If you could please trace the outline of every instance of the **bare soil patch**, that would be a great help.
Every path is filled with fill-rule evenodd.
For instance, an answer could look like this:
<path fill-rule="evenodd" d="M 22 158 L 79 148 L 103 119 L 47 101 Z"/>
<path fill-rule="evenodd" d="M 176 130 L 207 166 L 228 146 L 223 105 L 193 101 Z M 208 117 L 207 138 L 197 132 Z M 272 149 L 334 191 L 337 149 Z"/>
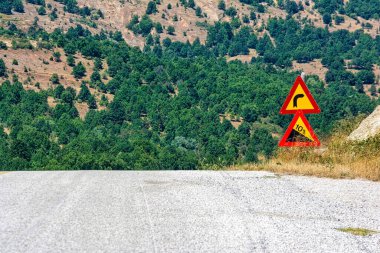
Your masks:
<path fill-rule="evenodd" d="M 309 75 L 313 74 L 318 76 L 321 80 L 325 80 L 325 76 L 328 70 L 327 68 L 323 66 L 320 59 L 317 59 L 313 61 L 308 63 L 298 63 L 297 61 L 293 61 L 293 70 L 300 71 L 302 71 Z"/>

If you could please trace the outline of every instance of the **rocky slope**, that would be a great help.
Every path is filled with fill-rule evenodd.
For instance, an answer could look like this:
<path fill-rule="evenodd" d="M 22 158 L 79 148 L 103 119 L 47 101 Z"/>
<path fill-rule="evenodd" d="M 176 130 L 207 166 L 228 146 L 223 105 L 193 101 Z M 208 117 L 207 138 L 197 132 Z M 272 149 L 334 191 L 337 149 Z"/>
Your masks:
<path fill-rule="evenodd" d="M 348 138 L 349 140 L 356 141 L 361 141 L 366 140 L 380 133 L 380 106 L 378 106 L 371 115 L 370 115 L 365 119 L 362 122 L 357 129 L 352 132 Z"/>

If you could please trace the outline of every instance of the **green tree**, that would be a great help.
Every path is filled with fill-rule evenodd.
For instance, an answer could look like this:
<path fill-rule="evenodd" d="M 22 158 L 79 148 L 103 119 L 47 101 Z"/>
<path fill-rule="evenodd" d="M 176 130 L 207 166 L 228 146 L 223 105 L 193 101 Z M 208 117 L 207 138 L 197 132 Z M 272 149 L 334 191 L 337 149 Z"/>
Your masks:
<path fill-rule="evenodd" d="M 9 49 L 8 48 L 7 44 L 3 43 L 5 42 L 0 41 L 0 49 L 5 50 Z"/>
<path fill-rule="evenodd" d="M 95 70 L 99 70 L 103 69 L 103 65 L 102 60 L 101 58 L 95 58 L 94 63 L 94 68 Z"/>
<path fill-rule="evenodd" d="M 66 90 L 62 92 L 61 96 L 61 100 L 65 103 L 70 104 L 68 105 L 73 105 L 76 95 L 76 93 L 74 89 L 70 87 L 69 87 L 65 89 Z"/>
<path fill-rule="evenodd" d="M 188 7 L 193 8 L 195 8 L 195 4 L 194 0 L 188 0 Z"/>
<path fill-rule="evenodd" d="M 91 78 L 91 82 L 95 84 L 96 83 L 101 82 L 101 78 L 100 73 L 96 70 L 92 73 Z"/>
<path fill-rule="evenodd" d="M 44 6 L 39 6 L 41 7 L 37 8 L 37 11 L 38 15 L 46 15 L 46 10 Z"/>
<path fill-rule="evenodd" d="M 97 105 L 95 97 L 91 95 L 90 97 L 89 95 L 88 102 L 89 109 L 97 109 Z"/>
<path fill-rule="evenodd" d="M 250 23 L 250 19 L 247 15 L 243 15 L 242 21 L 247 24 Z"/>
<path fill-rule="evenodd" d="M 298 6 L 296 2 L 291 0 L 287 0 L 285 3 L 285 9 L 289 15 L 293 15 L 299 12 L 299 10 Z"/>
<path fill-rule="evenodd" d="M 231 17 L 235 17 L 237 14 L 237 12 L 235 8 L 231 6 L 231 7 L 228 8 L 225 12 L 226 15 Z"/>
<path fill-rule="evenodd" d="M 110 106 L 109 117 L 112 122 L 117 124 L 121 124 L 124 121 L 125 117 L 125 110 L 123 104 L 119 101 L 115 101 L 110 104 Z"/>
<path fill-rule="evenodd" d="M 254 21 L 257 19 L 256 15 L 254 11 L 251 11 L 250 14 L 250 18 L 253 22 Z"/>
<path fill-rule="evenodd" d="M 225 1 L 223 0 L 219 0 L 218 4 L 218 8 L 219 10 L 223 10 L 224 11 L 226 7 Z"/>
<path fill-rule="evenodd" d="M 340 25 L 340 24 L 345 22 L 345 20 L 343 16 L 336 15 L 334 19 L 336 25 Z"/>
<path fill-rule="evenodd" d="M 59 84 L 59 86 L 58 84 L 54 90 L 54 97 L 58 99 L 60 99 L 62 94 L 65 90 L 66 89 L 62 86 L 64 85 Z"/>
<path fill-rule="evenodd" d="M 374 84 L 372 84 L 369 91 L 370 91 L 372 97 L 373 96 L 377 96 L 377 92 L 376 87 Z"/>
<path fill-rule="evenodd" d="M 272 42 L 270 38 L 266 33 L 263 37 L 264 38 L 259 39 L 257 45 L 257 50 L 260 55 L 265 55 L 263 54 L 267 51 L 270 51 L 274 49 Z"/>
<path fill-rule="evenodd" d="M 258 109 L 256 105 L 254 104 L 247 104 L 242 107 L 242 115 L 245 121 L 249 122 L 253 122 L 256 121 L 259 113 L 258 114 Z"/>
<path fill-rule="evenodd" d="M 57 8 L 54 8 L 49 15 L 49 17 L 51 21 L 55 21 L 58 17 L 57 10 L 58 12 Z"/>
<path fill-rule="evenodd" d="M 323 19 L 323 23 L 329 25 L 331 23 L 332 19 L 330 14 L 326 13 L 325 13 L 322 18 Z"/>
<path fill-rule="evenodd" d="M 50 79 L 50 81 L 54 84 L 59 84 L 60 82 L 59 77 L 57 73 L 53 73 Z"/>
<path fill-rule="evenodd" d="M 257 11 L 260 13 L 265 13 L 265 7 L 261 4 L 260 3 L 257 7 Z"/>
<path fill-rule="evenodd" d="M 12 4 L 12 0 L 4 0 L 0 2 L 0 13 L 7 14 L 12 14 L 12 9 L 13 5 Z"/>
<path fill-rule="evenodd" d="M 73 66 L 73 70 L 72 72 L 73 76 L 77 79 L 80 79 L 84 77 L 85 75 L 86 77 L 86 69 L 84 65 L 83 66 L 82 62 L 79 62 L 74 68 Z"/>
<path fill-rule="evenodd" d="M 146 15 L 144 15 L 141 20 L 138 27 L 139 27 L 139 33 L 140 33 L 145 36 L 147 36 L 151 31 L 154 25 L 154 24 L 150 18 Z"/>
<path fill-rule="evenodd" d="M 91 95 L 90 91 L 85 83 L 82 83 L 81 86 L 80 91 L 77 98 L 83 101 L 88 101 L 88 100 Z"/>
<path fill-rule="evenodd" d="M 162 23 L 157 22 L 156 24 L 155 22 L 155 28 L 157 33 L 163 33 L 163 28 L 161 24 Z"/>
<path fill-rule="evenodd" d="M 139 22 L 139 16 L 137 15 L 133 15 L 131 21 L 128 23 L 127 28 L 134 31 L 134 30 L 136 26 Z"/>
<path fill-rule="evenodd" d="M 167 31 L 169 35 L 174 35 L 175 32 L 175 28 L 172 26 L 168 26 Z"/>
<path fill-rule="evenodd" d="M 14 0 L 13 3 L 14 12 L 15 11 L 20 13 L 24 13 L 24 6 L 21 0 Z"/>
<path fill-rule="evenodd" d="M 202 17 L 202 9 L 198 6 L 195 11 L 197 17 Z"/>
<path fill-rule="evenodd" d="M 74 13 L 74 14 L 79 12 L 79 7 L 77 5 L 77 1 L 75 0 L 64 0 L 64 4 L 65 4 L 64 10 L 70 13 Z"/>
<path fill-rule="evenodd" d="M 59 62 L 61 62 L 61 53 L 58 51 L 54 51 L 56 52 L 53 52 L 54 61 Z"/>
<path fill-rule="evenodd" d="M 248 148 L 246 154 L 246 161 L 251 162 L 257 162 L 258 160 L 258 156 L 261 152 L 267 158 L 268 158 L 273 154 L 276 144 L 272 136 L 268 130 L 264 128 L 260 128 L 256 130 L 255 130 L 253 135 L 249 143 Z"/>
<path fill-rule="evenodd" d="M 156 4 L 154 1 L 149 1 L 147 6 L 146 13 L 148 15 L 155 13 L 157 13 L 157 9 Z"/>
<path fill-rule="evenodd" d="M 74 56 L 70 54 L 70 55 L 67 56 L 67 64 L 72 67 L 76 66 L 75 65 L 75 61 Z"/>
<path fill-rule="evenodd" d="M 357 77 L 360 83 L 367 84 L 373 84 L 375 81 L 375 76 L 373 72 L 374 71 L 367 70 L 363 70 L 357 73 Z"/>
<path fill-rule="evenodd" d="M 3 60 L 3 59 L 0 58 L 0 77 L 6 77 L 7 75 L 7 69 L 5 64 Z"/>

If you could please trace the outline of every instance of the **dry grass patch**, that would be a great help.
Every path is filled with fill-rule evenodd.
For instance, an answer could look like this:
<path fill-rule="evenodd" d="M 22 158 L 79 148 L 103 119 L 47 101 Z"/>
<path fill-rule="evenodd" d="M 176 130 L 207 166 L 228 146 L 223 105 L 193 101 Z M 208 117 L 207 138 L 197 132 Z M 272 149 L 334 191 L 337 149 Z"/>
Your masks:
<path fill-rule="evenodd" d="M 277 150 L 275 157 L 270 160 L 257 164 L 250 164 L 232 167 L 231 170 L 263 170 L 286 174 L 294 174 L 310 176 L 337 178 L 361 178 L 376 181 L 380 181 L 380 158 L 379 154 L 380 146 L 380 134 L 365 141 L 348 141 L 347 137 L 359 124 L 363 117 L 358 117 L 341 121 L 337 127 L 334 135 L 322 141 L 326 145 L 320 148 L 283 148 Z"/>
<path fill-rule="evenodd" d="M 347 233 L 349 233 L 358 236 L 368 236 L 379 233 L 378 231 L 371 230 L 360 228 L 338 228 L 337 230 Z"/>

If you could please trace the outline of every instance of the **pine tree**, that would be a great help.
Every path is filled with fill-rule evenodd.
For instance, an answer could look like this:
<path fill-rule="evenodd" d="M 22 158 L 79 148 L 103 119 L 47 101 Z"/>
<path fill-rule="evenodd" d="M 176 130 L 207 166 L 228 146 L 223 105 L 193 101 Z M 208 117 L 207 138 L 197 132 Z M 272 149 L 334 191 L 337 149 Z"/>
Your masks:
<path fill-rule="evenodd" d="M 195 4 L 194 0 L 189 0 L 188 2 L 188 6 L 191 8 L 195 8 Z"/>
<path fill-rule="evenodd" d="M 54 84 L 59 84 L 60 83 L 58 74 L 56 73 L 55 73 L 51 76 L 50 81 Z"/>
<path fill-rule="evenodd" d="M 224 11 L 226 7 L 225 1 L 224 0 L 220 0 L 218 4 L 218 9 L 223 10 Z"/>
<path fill-rule="evenodd" d="M 89 99 L 91 95 L 90 91 L 85 83 L 82 83 L 81 86 L 81 88 L 77 98 L 83 101 L 87 101 Z"/>
<path fill-rule="evenodd" d="M 73 54 L 72 56 L 71 54 L 67 56 L 67 64 L 72 67 L 76 66 L 75 65 L 75 60 L 73 56 Z"/>
<path fill-rule="evenodd" d="M 86 74 L 86 69 L 84 65 L 83 66 L 82 62 L 79 62 L 73 69 L 72 75 L 73 74 L 75 78 L 79 79 L 85 76 Z"/>
<path fill-rule="evenodd" d="M 148 4 L 146 11 L 146 14 L 149 15 L 155 13 L 157 13 L 157 7 L 155 2 L 151 1 Z"/>
<path fill-rule="evenodd" d="M 44 6 L 42 6 L 38 8 L 37 11 L 38 15 L 46 15 L 46 10 Z"/>
<path fill-rule="evenodd" d="M 201 17 L 202 15 L 202 11 L 200 7 L 197 7 L 195 11 L 197 17 Z"/>
<path fill-rule="evenodd" d="M 95 97 L 91 95 L 88 100 L 88 103 L 89 109 L 97 109 L 97 105 Z"/>
<path fill-rule="evenodd" d="M 168 26 L 167 31 L 169 35 L 174 35 L 175 32 L 175 28 L 172 26 Z"/>
<path fill-rule="evenodd" d="M 101 77 L 99 72 L 96 70 L 92 73 L 91 78 L 91 82 L 95 84 L 96 83 L 101 81 Z"/>
<path fill-rule="evenodd" d="M 13 5 L 14 12 L 15 11 L 20 13 L 24 13 L 24 6 L 21 0 L 14 0 Z"/>
<path fill-rule="evenodd" d="M 12 14 L 12 0 L 2 0 L 4 1 L 0 1 L 0 13 L 7 14 L 9 15 Z"/>
<path fill-rule="evenodd" d="M 3 77 L 7 75 L 6 70 L 7 72 L 6 66 L 3 60 L 3 59 L 0 58 L 0 77 Z"/>

